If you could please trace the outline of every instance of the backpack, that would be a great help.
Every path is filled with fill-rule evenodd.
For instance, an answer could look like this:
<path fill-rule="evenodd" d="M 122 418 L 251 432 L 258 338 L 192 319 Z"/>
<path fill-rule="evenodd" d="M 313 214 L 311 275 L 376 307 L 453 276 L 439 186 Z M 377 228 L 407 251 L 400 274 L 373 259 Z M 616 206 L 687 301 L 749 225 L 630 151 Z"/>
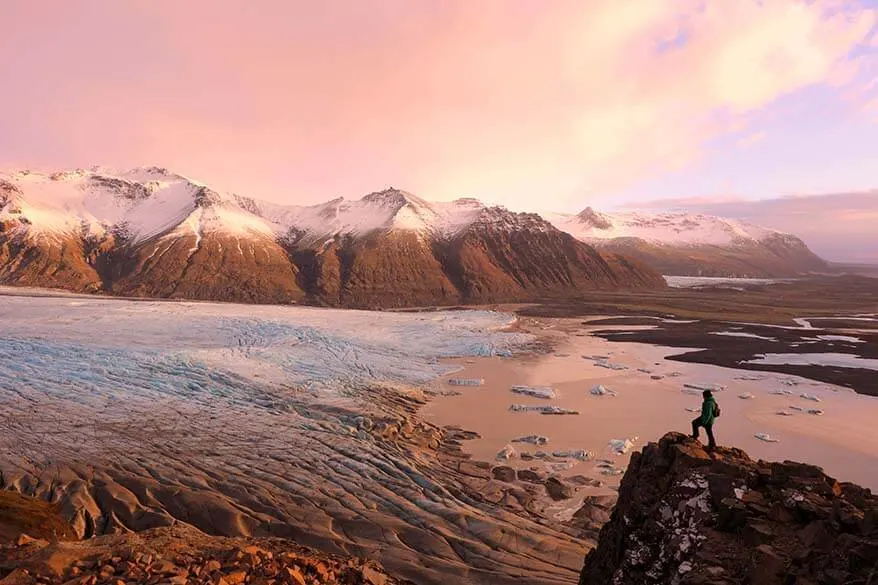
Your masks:
<path fill-rule="evenodd" d="M 721 412 L 720 408 L 718 404 L 715 404 L 714 415 L 715 419 L 716 418 L 720 417 Z"/>

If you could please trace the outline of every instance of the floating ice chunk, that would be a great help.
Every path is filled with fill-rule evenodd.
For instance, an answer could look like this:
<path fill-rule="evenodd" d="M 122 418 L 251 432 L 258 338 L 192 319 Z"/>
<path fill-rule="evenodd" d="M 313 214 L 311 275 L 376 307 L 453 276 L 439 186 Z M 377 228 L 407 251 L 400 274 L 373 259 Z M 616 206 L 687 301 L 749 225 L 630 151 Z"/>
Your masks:
<path fill-rule="evenodd" d="M 786 389 L 774 389 L 769 392 L 770 394 L 777 395 L 793 395 L 793 391 Z"/>
<path fill-rule="evenodd" d="M 674 371 L 675 372 L 668 373 L 667 376 L 670 377 L 678 377 L 683 375 L 682 372 Z"/>
<path fill-rule="evenodd" d="M 775 414 L 782 416 L 792 416 L 795 414 L 788 411 L 779 411 Z"/>
<path fill-rule="evenodd" d="M 802 407 L 794 405 L 790 405 L 788 408 L 792 410 L 801 411 L 805 410 Z"/>
<path fill-rule="evenodd" d="M 509 410 L 515 412 L 537 412 L 541 414 L 562 415 L 578 415 L 579 411 L 553 406 L 526 405 L 514 404 L 510 406 Z"/>
<path fill-rule="evenodd" d="M 510 445 L 507 445 L 497 454 L 496 459 L 499 460 L 509 460 L 517 456 L 516 450 Z"/>
<path fill-rule="evenodd" d="M 726 388 L 722 385 L 713 383 L 684 383 L 683 386 L 687 388 L 694 389 L 702 391 L 708 391 L 715 392 L 724 390 Z"/>
<path fill-rule="evenodd" d="M 655 380 L 660 380 L 664 378 L 664 376 L 657 374 L 652 374 L 651 376 L 650 374 L 650 379 Z"/>
<path fill-rule="evenodd" d="M 777 339 L 772 337 L 768 337 L 745 332 L 725 331 L 720 332 L 710 332 L 709 335 L 726 336 L 733 337 L 750 338 L 771 341 L 777 341 Z"/>
<path fill-rule="evenodd" d="M 803 393 L 799 396 L 804 399 L 816 402 L 821 402 L 820 398 L 811 394 L 805 393 Z"/>
<path fill-rule="evenodd" d="M 637 371 L 640 372 L 648 374 L 652 374 L 652 370 L 648 368 L 638 368 Z"/>
<path fill-rule="evenodd" d="M 624 469 L 616 467 L 615 465 L 611 463 L 603 462 L 598 465 L 601 474 L 609 476 L 615 476 L 620 475 L 624 473 Z"/>
<path fill-rule="evenodd" d="M 522 385 L 513 385 L 510 391 L 539 398 L 551 399 L 555 398 L 556 394 L 554 389 L 550 387 L 534 387 Z"/>
<path fill-rule="evenodd" d="M 576 459 L 582 461 L 587 461 L 593 457 L 593 455 L 590 451 L 581 449 L 579 450 L 553 451 L 552 456 L 559 458 L 571 458 Z"/>
<path fill-rule="evenodd" d="M 596 366 L 614 370 L 627 370 L 629 367 L 619 364 L 617 364 L 606 361 L 595 361 L 594 365 Z"/>
<path fill-rule="evenodd" d="M 747 392 L 740 394 L 738 397 L 741 399 L 749 400 L 750 399 L 754 399 L 755 397 L 752 393 Z"/>
<path fill-rule="evenodd" d="M 789 386 L 795 386 L 799 384 L 800 383 L 796 380 L 791 378 L 784 378 L 779 380 L 780 383 Z"/>
<path fill-rule="evenodd" d="M 449 379 L 447 384 L 458 386 L 480 386 L 484 384 L 484 379 Z"/>
<path fill-rule="evenodd" d="M 513 443 L 529 443 L 535 445 L 545 445 L 550 441 L 547 437 L 539 435 L 529 435 L 527 436 L 519 437 L 512 440 Z"/>
<path fill-rule="evenodd" d="M 690 395 L 701 395 L 702 391 L 687 387 L 684 386 L 681 390 L 682 393 Z"/>
<path fill-rule="evenodd" d="M 568 353 L 554 353 L 555 357 L 564 358 L 568 357 L 571 355 Z"/>
<path fill-rule="evenodd" d="M 571 409 L 564 408 L 553 406 L 544 407 L 540 410 L 540 414 L 549 415 L 579 415 L 579 411 Z"/>
<path fill-rule="evenodd" d="M 820 409 L 809 409 L 808 408 L 807 413 L 813 415 L 820 416 L 824 415 L 824 411 Z"/>
<path fill-rule="evenodd" d="M 751 381 L 757 381 L 762 380 L 766 378 L 766 376 L 762 375 L 743 375 L 735 378 L 736 380 Z"/>
<path fill-rule="evenodd" d="M 637 439 L 637 436 L 633 439 L 613 439 L 609 441 L 608 447 L 610 451 L 616 454 L 626 454 L 630 449 L 634 447 L 634 443 Z"/>
<path fill-rule="evenodd" d="M 780 440 L 773 438 L 769 433 L 755 433 L 754 437 L 762 441 L 767 442 L 774 443 Z"/>
<path fill-rule="evenodd" d="M 838 341 L 852 343 L 864 343 L 864 340 L 856 337 L 840 335 L 818 335 L 817 338 L 824 341 Z"/>
<path fill-rule="evenodd" d="M 599 384 L 591 389 L 590 393 L 597 396 L 617 396 L 617 392 L 603 385 Z"/>
<path fill-rule="evenodd" d="M 701 409 L 697 407 L 686 407 L 685 410 L 692 413 L 696 413 L 700 412 Z"/>
<path fill-rule="evenodd" d="M 580 356 L 584 359 L 596 361 L 604 361 L 609 359 L 609 355 L 586 355 L 584 354 Z"/>

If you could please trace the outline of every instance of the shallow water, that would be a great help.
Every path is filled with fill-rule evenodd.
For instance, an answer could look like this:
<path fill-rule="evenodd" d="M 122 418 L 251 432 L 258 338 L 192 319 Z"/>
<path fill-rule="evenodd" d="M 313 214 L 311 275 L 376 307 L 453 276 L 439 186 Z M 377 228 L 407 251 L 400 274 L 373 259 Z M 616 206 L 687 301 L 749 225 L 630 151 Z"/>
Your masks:
<path fill-rule="evenodd" d="M 455 396 L 439 397 L 425 407 L 424 414 L 437 424 L 458 425 L 481 434 L 483 438 L 467 443 L 465 448 L 478 459 L 491 460 L 513 437 L 534 434 L 550 438 L 547 447 L 522 447 L 522 451 L 587 449 L 624 467 L 629 457 L 612 455 L 608 448 L 609 440 L 638 437 L 637 448 L 669 431 L 691 432 L 690 422 L 694 415 L 685 409 L 698 409 L 701 396 L 685 394 L 683 384 L 721 384 L 727 389 L 714 393 L 723 410 L 714 430 L 720 443 L 745 449 L 752 457 L 776 460 L 792 459 L 818 465 L 840 478 L 878 489 L 878 400 L 843 388 L 792 376 L 768 373 L 756 375 L 736 369 L 668 361 L 664 357 L 680 353 L 678 349 L 575 335 L 590 329 L 570 320 L 567 334 L 556 332 L 557 351 L 571 355 L 522 356 L 513 359 L 481 358 L 470 364 L 451 361 L 465 367 L 461 375 L 485 379 L 484 385 Z M 579 416 L 553 416 L 508 412 L 509 403 L 522 401 L 508 390 L 515 384 L 543 385 L 557 388 L 558 396 L 551 404 L 580 411 Z M 791 404 L 806 407 L 814 403 L 798 396 L 804 392 L 821 397 L 824 416 L 817 417 L 804 412 L 785 417 L 777 414 Z M 603 476 L 595 462 L 579 463 L 562 474 L 581 474 L 606 481 L 608 486 L 617 485 L 619 478 Z M 583 355 L 609 355 L 611 361 L 629 366 L 627 370 L 607 370 L 579 357 Z M 616 391 L 618 396 L 594 396 L 589 390 L 600 383 Z M 517 461 L 516 466 L 546 469 L 545 463 Z M 767 444 L 754 436 L 758 433 L 768 433 L 779 442 Z M 780 388 L 789 390 L 791 394 L 770 394 Z M 662 380 L 652 380 L 650 375 L 666 375 Z M 744 400 L 738 396 L 749 393 L 755 398 Z"/>

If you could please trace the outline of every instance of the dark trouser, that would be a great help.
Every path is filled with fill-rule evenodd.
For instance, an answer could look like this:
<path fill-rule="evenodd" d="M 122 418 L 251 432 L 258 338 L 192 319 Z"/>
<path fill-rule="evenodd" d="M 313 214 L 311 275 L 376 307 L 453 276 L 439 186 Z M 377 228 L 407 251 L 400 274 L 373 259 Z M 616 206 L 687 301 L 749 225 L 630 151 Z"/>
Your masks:
<path fill-rule="evenodd" d="M 702 425 L 700 416 L 692 421 L 692 436 L 695 440 L 699 438 L 699 426 L 704 428 L 708 438 L 708 448 L 715 448 L 716 444 L 712 429 L 712 425 Z"/>

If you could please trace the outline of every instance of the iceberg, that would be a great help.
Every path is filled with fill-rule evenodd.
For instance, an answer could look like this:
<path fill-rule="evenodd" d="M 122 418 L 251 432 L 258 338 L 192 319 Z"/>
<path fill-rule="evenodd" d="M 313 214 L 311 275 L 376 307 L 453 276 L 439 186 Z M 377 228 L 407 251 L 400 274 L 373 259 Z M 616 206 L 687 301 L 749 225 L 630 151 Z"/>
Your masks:
<path fill-rule="evenodd" d="M 592 395 L 601 396 L 617 396 L 617 392 L 603 385 L 599 384 L 591 389 L 590 392 Z"/>
<path fill-rule="evenodd" d="M 512 440 L 513 443 L 527 443 L 535 445 L 545 445 L 550 441 L 547 437 L 539 435 L 527 435 L 529 436 L 519 437 Z"/>
<path fill-rule="evenodd" d="M 552 454 L 553 457 L 562 458 L 569 458 L 576 459 L 582 461 L 587 461 L 591 459 L 593 455 L 589 450 L 579 450 L 554 451 Z"/>
<path fill-rule="evenodd" d="M 634 443 L 637 439 L 637 436 L 633 439 L 613 439 L 609 441 L 608 447 L 610 451 L 614 453 L 619 455 L 626 454 L 630 449 L 634 447 Z"/>
<path fill-rule="evenodd" d="M 596 366 L 614 370 L 627 370 L 628 367 L 620 364 L 616 364 L 605 361 L 595 361 L 594 365 Z"/>
<path fill-rule="evenodd" d="M 754 437 L 762 441 L 766 442 L 775 443 L 780 441 L 769 434 L 767 433 L 760 433 L 755 433 Z"/>
<path fill-rule="evenodd" d="M 449 385 L 460 386 L 479 386 L 484 385 L 484 379 L 453 379 L 455 378 L 447 380 Z"/>
<path fill-rule="evenodd" d="M 553 406 L 528 405 L 514 404 L 510 406 L 509 410 L 515 412 L 536 412 L 541 414 L 560 415 L 578 415 L 579 411 Z"/>
<path fill-rule="evenodd" d="M 496 459 L 499 460 L 509 460 L 517 456 L 517 452 L 511 445 L 507 445 L 497 454 Z"/>
<path fill-rule="evenodd" d="M 522 385 L 513 385 L 510 391 L 517 393 L 531 396 L 539 398 L 550 399 L 555 398 L 556 394 L 554 389 L 550 387 L 534 387 Z"/>
<path fill-rule="evenodd" d="M 683 385 L 684 387 L 701 391 L 707 391 L 716 392 L 724 390 L 725 388 L 723 385 L 711 383 L 701 384 L 703 383 L 684 383 Z"/>

